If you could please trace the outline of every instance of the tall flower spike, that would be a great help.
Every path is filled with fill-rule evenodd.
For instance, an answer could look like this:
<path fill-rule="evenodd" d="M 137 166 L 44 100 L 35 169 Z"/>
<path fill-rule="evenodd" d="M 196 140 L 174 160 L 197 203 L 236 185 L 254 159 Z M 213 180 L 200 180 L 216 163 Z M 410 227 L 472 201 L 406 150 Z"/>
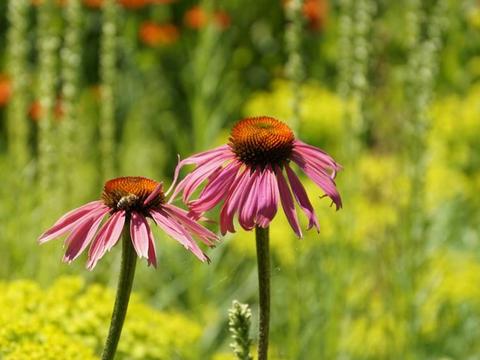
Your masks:
<path fill-rule="evenodd" d="M 240 224 L 246 231 L 256 227 L 267 228 L 277 212 L 279 201 L 291 226 L 298 237 L 302 235 L 295 208 L 295 200 L 309 220 L 308 229 L 315 227 L 319 232 L 319 225 L 314 209 L 300 180 L 290 166 L 292 162 L 299 166 L 307 176 L 315 182 L 335 204 L 337 210 L 343 206 L 334 179 L 341 166 L 322 150 L 296 139 L 290 128 L 284 123 L 271 117 L 264 116 L 248 118 L 238 121 L 232 129 L 229 143 L 211 150 L 194 155 L 179 162 L 175 171 L 175 183 L 181 169 L 184 165 L 195 164 L 196 168 L 181 181 L 174 190 L 170 202 L 179 194 L 183 192 L 183 201 L 188 204 L 192 214 L 198 217 L 223 201 L 220 216 L 221 233 L 235 232 L 233 220 L 236 214 Z M 197 199 L 192 200 L 193 193 L 204 181 L 208 181 Z"/>
<path fill-rule="evenodd" d="M 131 240 L 136 253 L 141 258 L 146 258 L 149 264 L 156 266 L 157 260 L 154 239 L 147 218 L 151 218 L 163 230 L 190 251 L 202 261 L 208 261 L 208 257 L 201 250 L 192 237 L 197 237 L 207 245 L 211 247 L 218 238 L 215 234 L 187 216 L 187 212 L 166 202 L 161 183 L 142 177 L 120 177 L 106 182 L 103 191 L 101 200 L 91 202 L 67 213 L 62 217 L 49 229 L 42 234 L 39 239 L 40 244 L 69 233 L 65 243 L 67 248 L 64 259 L 67 263 L 76 259 L 89 245 L 87 268 L 91 270 L 103 256 L 107 252 L 117 243 L 125 225 L 129 220 Z M 107 214 L 111 216 L 101 225 L 102 221 Z"/>

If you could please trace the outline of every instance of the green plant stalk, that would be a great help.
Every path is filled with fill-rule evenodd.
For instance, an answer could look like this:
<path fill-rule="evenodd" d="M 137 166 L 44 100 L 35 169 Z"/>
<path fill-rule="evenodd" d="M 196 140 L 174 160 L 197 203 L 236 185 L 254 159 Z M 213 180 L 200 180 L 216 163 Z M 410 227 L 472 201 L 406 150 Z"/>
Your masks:
<path fill-rule="evenodd" d="M 261 228 L 257 226 L 255 231 L 256 237 L 257 263 L 258 269 L 259 291 L 259 327 L 258 350 L 258 360 L 268 360 L 269 329 L 270 311 L 270 279 L 271 275 L 270 266 L 269 241 L 269 228 Z"/>
<path fill-rule="evenodd" d="M 100 147 L 102 166 L 102 174 L 103 178 L 108 178 L 112 177 L 114 173 L 115 155 L 114 149 L 115 121 L 115 110 L 116 104 L 115 100 L 116 70 L 117 55 L 116 51 L 117 37 L 117 22 L 118 12 L 117 5 L 115 0 L 106 0 L 103 5 L 102 18 L 102 33 L 101 38 L 100 61 L 101 94 L 102 100 L 100 111 Z"/>
<path fill-rule="evenodd" d="M 78 146 L 78 141 L 76 128 L 77 123 L 77 114 L 80 74 L 81 74 L 82 62 L 82 6 L 81 0 L 69 0 L 66 6 L 64 15 L 67 26 L 65 30 L 65 38 L 61 54 L 62 79 L 63 81 L 61 92 L 62 106 L 64 114 L 63 119 L 60 125 L 60 132 L 61 182 L 63 187 L 65 207 L 71 207 L 71 195 L 74 184 L 75 173 L 70 170 L 74 165 L 75 155 L 81 152 Z"/>
<path fill-rule="evenodd" d="M 122 330 L 127 311 L 135 272 L 137 256 L 133 247 L 130 235 L 130 226 L 126 225 L 124 229 L 122 240 L 122 258 L 117 291 L 109 332 L 105 344 L 102 356 L 102 360 L 112 360 L 114 358 Z M 130 223 L 126 220 L 126 224 Z"/>
<path fill-rule="evenodd" d="M 38 56 L 39 60 L 38 69 L 38 94 L 41 110 L 38 131 L 38 168 L 40 184 L 41 188 L 46 200 L 52 198 L 52 190 L 57 188 L 55 185 L 57 181 L 58 165 L 56 148 L 59 140 L 53 123 L 54 117 L 54 111 L 56 100 L 56 78 L 58 70 L 58 51 L 60 43 L 59 30 L 56 22 L 59 16 L 55 4 L 54 0 L 45 0 L 38 9 Z M 53 206 L 48 201 L 44 201 L 47 207 Z"/>
<path fill-rule="evenodd" d="M 26 95 L 28 92 L 28 76 L 29 78 L 28 63 L 29 45 L 25 40 L 28 36 L 28 14 L 30 3 L 28 0 L 10 0 L 8 6 L 7 19 L 10 25 L 8 31 L 7 55 L 8 59 L 7 66 L 9 75 L 12 81 L 13 95 L 11 102 L 8 108 L 7 122 L 8 138 L 8 148 L 10 157 L 13 159 L 13 164 L 20 169 L 26 164 L 30 155 L 28 143 L 29 132 L 27 120 L 26 116 L 28 107 L 28 100 Z"/>
<path fill-rule="evenodd" d="M 291 83 L 292 97 L 291 106 L 292 110 L 291 125 L 294 131 L 298 131 L 298 128 L 300 120 L 300 110 L 302 94 L 301 93 L 301 86 L 305 77 L 305 73 L 302 54 L 302 42 L 303 20 L 302 11 L 304 0 L 293 0 L 287 4 L 286 16 L 289 22 L 287 25 L 285 32 L 285 41 L 288 57 L 286 65 L 286 73 L 287 77 Z"/>

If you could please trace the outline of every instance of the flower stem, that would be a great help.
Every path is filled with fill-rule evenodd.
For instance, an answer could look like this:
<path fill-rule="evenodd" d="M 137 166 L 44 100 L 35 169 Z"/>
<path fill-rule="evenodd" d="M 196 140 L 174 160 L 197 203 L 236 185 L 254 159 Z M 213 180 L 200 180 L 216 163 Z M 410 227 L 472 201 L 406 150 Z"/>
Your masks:
<path fill-rule="evenodd" d="M 270 266 L 269 243 L 269 228 L 261 228 L 257 226 L 256 229 L 256 238 L 257 260 L 258 269 L 259 291 L 259 303 L 260 307 L 259 312 L 259 329 L 258 352 L 258 360 L 267 360 L 268 356 L 269 327 L 270 311 Z"/>
<path fill-rule="evenodd" d="M 116 297 L 109 331 L 102 356 L 102 360 L 112 360 L 115 354 L 123 326 L 127 310 L 130 297 L 135 270 L 137 257 L 130 236 L 130 230 L 129 221 L 126 221 L 126 225 L 123 232 L 122 247 L 122 255 L 121 266 Z"/>

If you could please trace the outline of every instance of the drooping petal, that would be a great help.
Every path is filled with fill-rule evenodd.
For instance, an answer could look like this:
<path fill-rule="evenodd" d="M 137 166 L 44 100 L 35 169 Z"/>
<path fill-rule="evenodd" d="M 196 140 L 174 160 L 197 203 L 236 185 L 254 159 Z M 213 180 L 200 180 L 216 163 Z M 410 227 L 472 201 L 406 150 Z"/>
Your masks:
<path fill-rule="evenodd" d="M 115 214 L 116 218 L 112 225 L 113 226 L 111 236 L 107 237 L 105 243 L 105 245 L 106 251 L 110 251 L 117 242 L 120 237 L 121 234 L 124 226 L 125 225 L 126 215 L 125 211 L 120 211 Z"/>
<path fill-rule="evenodd" d="M 221 154 L 231 151 L 229 145 L 223 145 L 207 151 L 196 154 L 185 159 L 180 162 L 176 167 L 182 167 L 189 164 L 194 164 L 198 165 L 203 164 L 209 162 L 213 159 L 217 158 Z"/>
<path fill-rule="evenodd" d="M 305 213 L 309 221 L 308 229 L 311 229 L 314 225 L 316 228 L 319 232 L 319 226 L 317 218 L 314 209 L 302 184 L 295 173 L 293 171 L 287 163 L 286 168 L 287 176 L 294 196 L 298 203 Z"/>
<path fill-rule="evenodd" d="M 197 154 L 180 161 L 177 165 L 174 172 L 174 179 L 170 187 L 165 194 L 168 195 L 174 188 L 178 178 L 181 168 L 186 165 L 193 164 L 197 165 L 197 169 L 203 165 L 209 165 L 213 163 L 218 164 L 214 167 L 220 166 L 225 160 L 229 158 L 233 158 L 233 154 L 228 145 L 223 145 L 208 151 Z M 172 198 L 176 197 L 172 195 Z"/>
<path fill-rule="evenodd" d="M 291 159 L 303 170 L 305 174 L 317 184 L 331 199 L 336 206 L 337 211 L 342 207 L 342 203 L 340 195 L 337 189 L 336 190 L 336 185 L 332 177 L 327 174 L 324 169 L 309 163 L 308 159 L 303 157 L 296 153 L 292 153 Z"/>
<path fill-rule="evenodd" d="M 262 182 L 259 191 L 262 195 L 259 199 L 258 205 L 257 218 L 257 225 L 263 228 L 267 227 L 273 219 L 277 211 L 278 198 L 279 198 L 277 181 L 273 172 L 270 166 L 265 168 L 262 178 Z"/>
<path fill-rule="evenodd" d="M 237 173 L 240 168 L 240 164 L 233 162 L 225 167 L 216 177 L 211 179 L 201 193 L 199 198 L 189 204 L 190 210 L 194 213 L 200 215 L 214 207 L 225 198 L 231 185 L 235 179 Z"/>
<path fill-rule="evenodd" d="M 199 237 L 206 245 L 210 246 L 214 246 L 214 241 L 218 241 L 218 236 L 214 233 L 199 224 L 188 216 L 186 211 L 182 209 L 176 207 L 170 204 L 164 204 L 163 209 L 173 217 L 180 223 L 188 229 L 195 235 Z"/>
<path fill-rule="evenodd" d="M 221 232 L 224 236 L 228 231 L 233 233 L 235 231 L 233 223 L 233 218 L 236 212 L 239 210 L 240 202 L 246 191 L 248 191 L 247 184 L 250 178 L 248 169 L 246 169 L 241 173 L 239 174 L 230 189 L 230 196 L 225 199 L 220 215 L 220 222 Z"/>
<path fill-rule="evenodd" d="M 112 248 L 117 242 L 119 238 L 123 228 L 125 221 L 125 211 L 118 211 L 112 215 L 102 227 L 98 233 L 89 250 L 87 267 L 90 271 L 95 267 L 98 261 L 102 258 L 104 254 Z"/>
<path fill-rule="evenodd" d="M 292 196 L 289 188 L 280 168 L 276 165 L 275 170 L 278 186 L 280 197 L 283 209 L 288 221 L 297 235 L 298 237 L 302 238 L 302 233 L 299 224 Z"/>
<path fill-rule="evenodd" d="M 150 227 L 147 222 L 148 238 L 148 265 L 153 265 L 156 269 L 157 265 L 157 259 L 156 254 L 155 243 L 153 235 Z"/>
<path fill-rule="evenodd" d="M 203 182 L 208 178 L 213 177 L 217 174 L 222 170 L 222 164 L 224 163 L 224 159 L 216 160 L 211 162 L 197 167 L 182 180 L 174 190 L 170 198 L 169 203 L 170 203 L 176 198 L 179 193 L 183 191 L 183 197 L 182 195 L 183 202 L 188 202 L 189 198 L 198 187 Z"/>
<path fill-rule="evenodd" d="M 200 185 L 207 179 L 211 180 L 217 177 L 224 169 L 220 166 L 213 167 L 218 164 L 215 164 L 210 165 L 206 165 L 196 169 L 183 180 L 186 181 L 182 184 L 179 184 L 179 189 L 183 189 L 183 194 L 182 199 L 184 203 L 190 202 L 190 198 Z"/>
<path fill-rule="evenodd" d="M 321 149 L 305 143 L 299 140 L 295 140 L 294 143 L 293 152 L 301 156 L 308 158 L 308 161 L 315 164 L 317 166 L 326 170 L 333 170 L 332 178 L 334 178 L 337 171 L 341 170 L 342 167 L 329 155 Z"/>
<path fill-rule="evenodd" d="M 70 263 L 78 257 L 90 243 L 94 236 L 104 216 L 108 213 L 109 209 L 104 209 L 102 208 L 92 213 L 86 218 L 77 224 L 69 236 L 66 241 L 67 249 L 65 254 L 63 258 L 63 261 Z"/>
<path fill-rule="evenodd" d="M 259 171 L 256 170 L 251 173 L 250 177 L 250 181 L 246 184 L 245 189 L 244 196 L 240 202 L 239 213 L 239 222 L 242 227 L 246 230 L 251 230 L 255 226 L 255 222 L 257 209 L 258 198 L 260 195 L 259 189 L 259 185 L 261 180 Z"/>
<path fill-rule="evenodd" d="M 208 257 L 203 253 L 191 236 L 179 223 L 163 210 L 152 210 L 150 214 L 158 226 L 163 230 L 170 236 L 182 244 L 186 249 L 191 251 L 195 255 L 202 261 L 209 261 Z"/>
<path fill-rule="evenodd" d="M 149 245 L 148 230 L 147 228 L 148 226 L 147 222 L 144 216 L 132 210 L 131 215 L 130 230 L 132 242 L 136 252 L 139 258 L 143 257 L 148 258 L 148 249 Z"/>
<path fill-rule="evenodd" d="M 103 208 L 106 208 L 101 201 L 93 201 L 73 210 L 69 212 L 63 216 L 50 228 L 46 231 L 39 237 L 38 242 L 41 244 L 58 237 L 66 233 L 72 229 L 77 224 L 89 216 L 91 213 Z"/>

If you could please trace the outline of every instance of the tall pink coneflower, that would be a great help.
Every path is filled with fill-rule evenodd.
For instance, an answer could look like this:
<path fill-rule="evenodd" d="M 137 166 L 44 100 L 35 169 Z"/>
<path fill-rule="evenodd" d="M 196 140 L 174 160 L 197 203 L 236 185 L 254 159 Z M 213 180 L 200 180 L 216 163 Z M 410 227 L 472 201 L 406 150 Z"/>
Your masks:
<path fill-rule="evenodd" d="M 329 155 L 322 150 L 296 139 L 291 129 L 284 123 L 271 117 L 264 116 L 243 119 L 236 123 L 232 129 L 229 143 L 211 150 L 187 158 L 180 162 L 175 171 L 175 182 L 182 167 L 192 163 L 197 167 L 183 179 L 174 190 L 171 200 L 183 191 L 183 201 L 187 203 L 193 216 L 198 217 L 218 204 L 223 203 L 220 214 L 220 226 L 222 234 L 235 231 L 233 220 L 236 214 L 240 225 L 247 231 L 255 228 L 259 286 L 259 323 L 258 360 L 267 360 L 268 356 L 270 305 L 269 225 L 276 214 L 279 201 L 291 226 L 298 237 L 302 235 L 295 207 L 295 200 L 306 215 L 309 221 L 308 229 L 315 227 L 319 232 L 319 224 L 313 207 L 303 185 L 290 165 L 295 164 L 324 191 L 338 210 L 343 205 L 334 181 L 335 176 L 340 167 Z M 191 199 L 194 193 L 205 181 L 206 183 L 196 200 Z"/>
<path fill-rule="evenodd" d="M 87 269 L 93 269 L 100 258 L 117 243 L 123 230 L 122 261 L 116 298 L 109 332 L 102 357 L 103 360 L 109 360 L 114 358 L 127 310 L 135 269 L 137 257 L 147 259 L 149 265 L 157 266 L 157 259 L 154 238 L 147 220 L 150 217 L 158 226 L 202 261 L 209 260 L 192 237 L 197 237 L 210 247 L 218 239 L 216 235 L 187 216 L 187 212 L 166 202 L 161 183 L 142 177 L 121 177 L 105 182 L 101 200 L 88 203 L 64 215 L 49 229 L 40 236 L 39 242 L 43 243 L 69 233 L 65 243 L 67 248 L 63 261 L 72 262 L 89 246 Z M 108 216 L 107 220 L 101 225 L 103 219 Z"/>
<path fill-rule="evenodd" d="M 290 165 L 295 164 L 311 179 L 318 185 L 333 202 L 338 210 L 343 205 L 334 181 L 335 176 L 341 166 L 322 150 L 296 139 L 291 129 L 284 123 L 271 117 L 264 116 L 242 119 L 234 125 L 228 144 L 184 159 L 178 165 L 175 172 L 176 179 L 181 168 L 191 163 L 198 166 L 182 180 L 175 189 L 172 199 L 183 191 L 183 201 L 187 203 L 192 213 L 198 216 L 223 202 L 220 215 L 220 223 L 221 233 L 235 232 L 233 220 L 237 213 L 240 226 L 249 231 L 256 226 L 267 228 L 277 212 L 277 206 L 280 201 L 287 218 L 297 236 L 302 237 L 302 233 L 295 208 L 294 198 L 309 220 L 308 229 L 314 227 L 319 231 L 319 226 L 315 212 L 303 185 Z M 195 191 L 204 181 L 208 181 L 196 200 L 191 199 Z"/>

